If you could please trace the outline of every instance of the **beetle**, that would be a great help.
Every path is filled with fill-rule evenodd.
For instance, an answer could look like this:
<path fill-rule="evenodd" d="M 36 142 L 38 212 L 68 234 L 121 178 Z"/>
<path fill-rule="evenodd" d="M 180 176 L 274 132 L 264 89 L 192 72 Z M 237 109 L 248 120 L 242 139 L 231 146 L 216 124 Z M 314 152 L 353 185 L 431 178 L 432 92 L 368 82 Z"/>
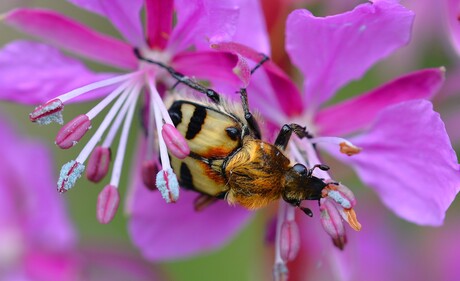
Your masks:
<path fill-rule="evenodd" d="M 203 102 L 186 99 L 179 99 L 173 102 L 169 109 L 169 113 L 174 124 L 185 138 L 190 148 L 190 154 L 183 160 L 170 155 L 172 168 L 177 174 L 180 185 L 184 188 L 192 190 L 201 194 L 195 201 L 195 209 L 200 210 L 217 200 L 224 199 L 230 204 L 237 204 L 251 210 L 263 207 L 273 201 L 281 198 L 290 204 L 301 209 L 307 215 L 312 216 L 311 210 L 300 205 L 303 200 L 321 200 L 323 188 L 329 185 L 323 179 L 313 176 L 314 169 L 328 170 L 329 166 L 321 164 L 309 168 L 300 163 L 292 163 L 284 153 L 293 132 L 300 138 L 311 137 L 304 126 L 293 123 L 283 125 L 273 144 L 262 140 L 259 126 L 256 119 L 249 109 L 246 88 L 240 88 L 241 108 L 227 102 L 214 90 L 203 86 L 163 63 L 143 57 L 137 49 L 135 55 L 141 60 L 158 65 L 170 73 L 178 82 L 186 85 L 209 97 L 210 102 Z M 264 55 L 262 60 L 251 70 L 251 74 L 269 59 Z"/>

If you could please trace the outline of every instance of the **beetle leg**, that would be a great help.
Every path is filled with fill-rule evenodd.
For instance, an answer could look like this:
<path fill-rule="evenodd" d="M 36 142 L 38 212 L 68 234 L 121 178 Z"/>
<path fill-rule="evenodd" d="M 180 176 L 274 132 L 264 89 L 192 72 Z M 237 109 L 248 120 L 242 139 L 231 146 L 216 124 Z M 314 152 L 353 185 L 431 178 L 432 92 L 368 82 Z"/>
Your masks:
<path fill-rule="evenodd" d="M 169 72 L 172 77 L 176 79 L 180 83 L 182 83 L 193 89 L 206 95 L 216 104 L 220 104 L 220 96 L 217 92 L 212 89 L 206 87 L 194 81 L 181 73 L 178 72 L 171 67 L 164 64 L 160 62 L 156 61 L 143 57 L 138 49 L 134 47 L 134 53 L 138 59 L 147 62 L 154 64 L 164 69 Z"/>
<path fill-rule="evenodd" d="M 195 211 L 201 211 L 212 204 L 218 200 L 217 198 L 209 195 L 204 194 L 200 194 L 194 201 L 194 207 Z"/>
<path fill-rule="evenodd" d="M 250 113 L 249 107 L 247 93 L 246 88 L 241 88 L 239 92 L 240 94 L 243 109 L 245 120 L 246 120 L 251 131 L 254 132 L 256 140 L 257 139 L 261 139 L 261 135 L 260 128 L 256 120 L 251 112 Z"/>
<path fill-rule="evenodd" d="M 307 132 L 306 128 L 294 123 L 290 124 L 285 124 L 281 129 L 276 139 L 274 144 L 279 148 L 282 150 L 285 150 L 292 134 L 294 132 L 299 138 L 303 138 L 305 137 L 309 138 L 312 136 Z"/>

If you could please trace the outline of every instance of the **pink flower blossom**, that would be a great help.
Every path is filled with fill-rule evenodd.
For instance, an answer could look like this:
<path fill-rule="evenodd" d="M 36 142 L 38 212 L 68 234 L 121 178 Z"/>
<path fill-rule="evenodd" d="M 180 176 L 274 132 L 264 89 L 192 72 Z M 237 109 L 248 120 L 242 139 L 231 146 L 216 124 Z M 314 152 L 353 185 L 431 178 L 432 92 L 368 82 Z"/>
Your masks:
<path fill-rule="evenodd" d="M 0 164 L 0 280 L 46 280 L 50 281 L 67 280 L 125 280 L 133 278 L 137 280 L 160 280 L 139 259 L 125 253 L 121 253 L 118 248 L 114 248 L 110 251 L 103 249 L 101 244 L 90 249 L 85 245 L 81 245 L 77 248 L 76 233 L 65 208 L 63 199 L 51 188 L 54 181 L 52 159 L 50 152 L 44 145 L 37 141 L 24 138 L 16 133 L 7 123 L 3 117 L 0 117 L 0 132 L 2 136 L 0 143 L 0 153 L 2 157 Z"/>

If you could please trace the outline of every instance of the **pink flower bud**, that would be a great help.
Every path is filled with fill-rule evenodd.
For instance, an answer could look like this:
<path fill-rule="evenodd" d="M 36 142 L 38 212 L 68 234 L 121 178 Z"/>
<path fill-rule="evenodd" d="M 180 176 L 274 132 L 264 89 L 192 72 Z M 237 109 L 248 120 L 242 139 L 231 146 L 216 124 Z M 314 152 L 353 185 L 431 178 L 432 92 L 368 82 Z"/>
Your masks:
<path fill-rule="evenodd" d="M 118 208 L 120 198 L 118 190 L 115 186 L 111 185 L 107 185 L 99 194 L 97 202 L 97 217 L 98 221 L 102 224 L 106 224 L 110 222 L 113 218 Z"/>
<path fill-rule="evenodd" d="M 105 177 L 108 172 L 111 159 L 111 152 L 110 148 L 98 146 L 93 151 L 89 158 L 86 171 L 86 177 L 91 181 L 97 183 Z"/>
<path fill-rule="evenodd" d="M 190 151 L 189 147 L 184 137 L 180 133 L 173 125 L 169 124 L 164 124 L 162 128 L 162 135 L 166 145 L 171 154 L 180 159 L 184 159 L 189 155 Z"/>
<path fill-rule="evenodd" d="M 142 177 L 142 180 L 145 186 L 150 190 L 156 190 L 156 176 L 159 171 L 159 167 L 157 163 L 151 160 L 147 160 L 142 163 L 141 173 Z"/>
<path fill-rule="evenodd" d="M 55 141 L 58 146 L 63 149 L 67 149 L 75 145 L 85 134 L 91 127 L 91 122 L 88 117 L 89 116 L 84 115 L 80 115 L 69 122 L 61 128 L 56 137 Z"/>
<path fill-rule="evenodd" d="M 322 199 L 320 208 L 321 212 L 321 218 L 320 220 L 324 229 L 331 237 L 335 246 L 342 250 L 343 250 L 347 240 L 346 239 L 345 230 L 341 215 L 336 207 L 332 201 L 327 199 Z"/>
<path fill-rule="evenodd" d="M 295 221 L 284 221 L 281 227 L 280 247 L 280 251 L 281 257 L 285 262 L 294 260 L 298 253 L 300 246 L 300 236 L 298 227 Z"/>
<path fill-rule="evenodd" d="M 52 100 L 47 102 L 46 103 L 35 108 L 33 112 L 29 114 L 29 118 L 32 122 L 36 122 L 44 125 L 52 123 L 50 122 L 55 122 L 63 125 L 62 113 L 60 112 L 63 110 L 64 106 L 61 100 L 57 99 Z"/>

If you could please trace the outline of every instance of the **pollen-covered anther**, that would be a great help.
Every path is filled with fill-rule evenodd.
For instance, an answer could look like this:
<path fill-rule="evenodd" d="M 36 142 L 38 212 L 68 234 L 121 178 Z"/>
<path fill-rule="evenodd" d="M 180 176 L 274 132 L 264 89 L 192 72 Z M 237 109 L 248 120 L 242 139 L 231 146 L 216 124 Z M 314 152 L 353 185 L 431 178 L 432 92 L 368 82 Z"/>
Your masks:
<path fill-rule="evenodd" d="M 33 122 L 40 123 L 38 124 L 45 125 L 49 124 L 55 122 L 62 125 L 63 124 L 62 111 L 64 109 L 64 105 L 60 99 L 54 99 L 47 102 L 46 103 L 35 108 L 34 111 L 29 114 L 29 119 Z"/>
<path fill-rule="evenodd" d="M 286 262 L 294 260 L 297 255 L 300 248 L 300 236 L 298 227 L 295 221 L 284 221 L 281 227 L 280 250 L 281 258 Z"/>
<path fill-rule="evenodd" d="M 171 168 L 167 168 L 169 169 L 162 170 L 158 172 L 156 179 L 156 185 L 158 189 L 161 193 L 164 200 L 168 203 L 174 203 L 178 200 L 179 194 L 179 186 L 178 181 L 176 176 Z"/>
<path fill-rule="evenodd" d="M 107 175 L 109 168 L 111 160 L 111 151 L 109 147 L 97 146 L 93 151 L 90 156 L 87 164 L 86 175 L 87 179 L 91 181 L 96 183 L 103 179 Z"/>
<path fill-rule="evenodd" d="M 165 142 L 166 146 L 172 155 L 180 159 L 186 158 L 190 153 L 190 149 L 184 137 L 180 133 L 173 125 L 169 124 L 164 124 L 162 128 L 162 136 Z"/>
<path fill-rule="evenodd" d="M 321 199 L 321 204 L 320 208 L 321 212 L 321 216 L 320 220 L 322 225 L 324 229 L 331 237 L 335 246 L 342 250 L 343 250 L 347 240 L 346 238 L 345 229 L 342 218 L 335 204 L 327 198 L 325 199 Z"/>
<path fill-rule="evenodd" d="M 74 160 L 71 160 L 62 167 L 60 172 L 60 176 L 57 185 L 57 190 L 61 193 L 65 192 L 72 188 L 74 186 L 77 179 L 80 178 L 85 168 L 86 167 L 82 164 Z"/>
<path fill-rule="evenodd" d="M 55 142 L 59 147 L 63 149 L 67 149 L 73 147 L 85 134 L 91 127 L 91 122 L 87 115 L 82 114 L 78 116 L 69 122 L 61 128 L 56 137 Z"/>
<path fill-rule="evenodd" d="M 112 185 L 108 185 L 99 193 L 97 201 L 97 208 L 96 213 L 98 221 L 102 224 L 106 224 L 110 222 L 114 217 L 117 211 L 120 199 L 118 189 Z"/>
<path fill-rule="evenodd" d="M 327 197 L 330 198 L 340 205 L 345 209 L 349 209 L 354 207 L 356 205 L 356 201 L 355 197 L 353 193 L 349 188 L 342 184 L 338 183 L 334 183 L 330 182 L 322 191 L 322 197 L 325 198 Z"/>
<path fill-rule="evenodd" d="M 159 171 L 159 164 L 152 160 L 144 160 L 142 164 L 141 172 L 142 180 L 145 186 L 150 190 L 156 190 L 156 177 Z"/>
<path fill-rule="evenodd" d="M 360 153 L 361 150 L 363 150 L 359 147 L 353 145 L 353 144 L 345 142 L 342 142 L 339 144 L 340 148 L 340 152 L 349 156 L 351 156 Z"/>

